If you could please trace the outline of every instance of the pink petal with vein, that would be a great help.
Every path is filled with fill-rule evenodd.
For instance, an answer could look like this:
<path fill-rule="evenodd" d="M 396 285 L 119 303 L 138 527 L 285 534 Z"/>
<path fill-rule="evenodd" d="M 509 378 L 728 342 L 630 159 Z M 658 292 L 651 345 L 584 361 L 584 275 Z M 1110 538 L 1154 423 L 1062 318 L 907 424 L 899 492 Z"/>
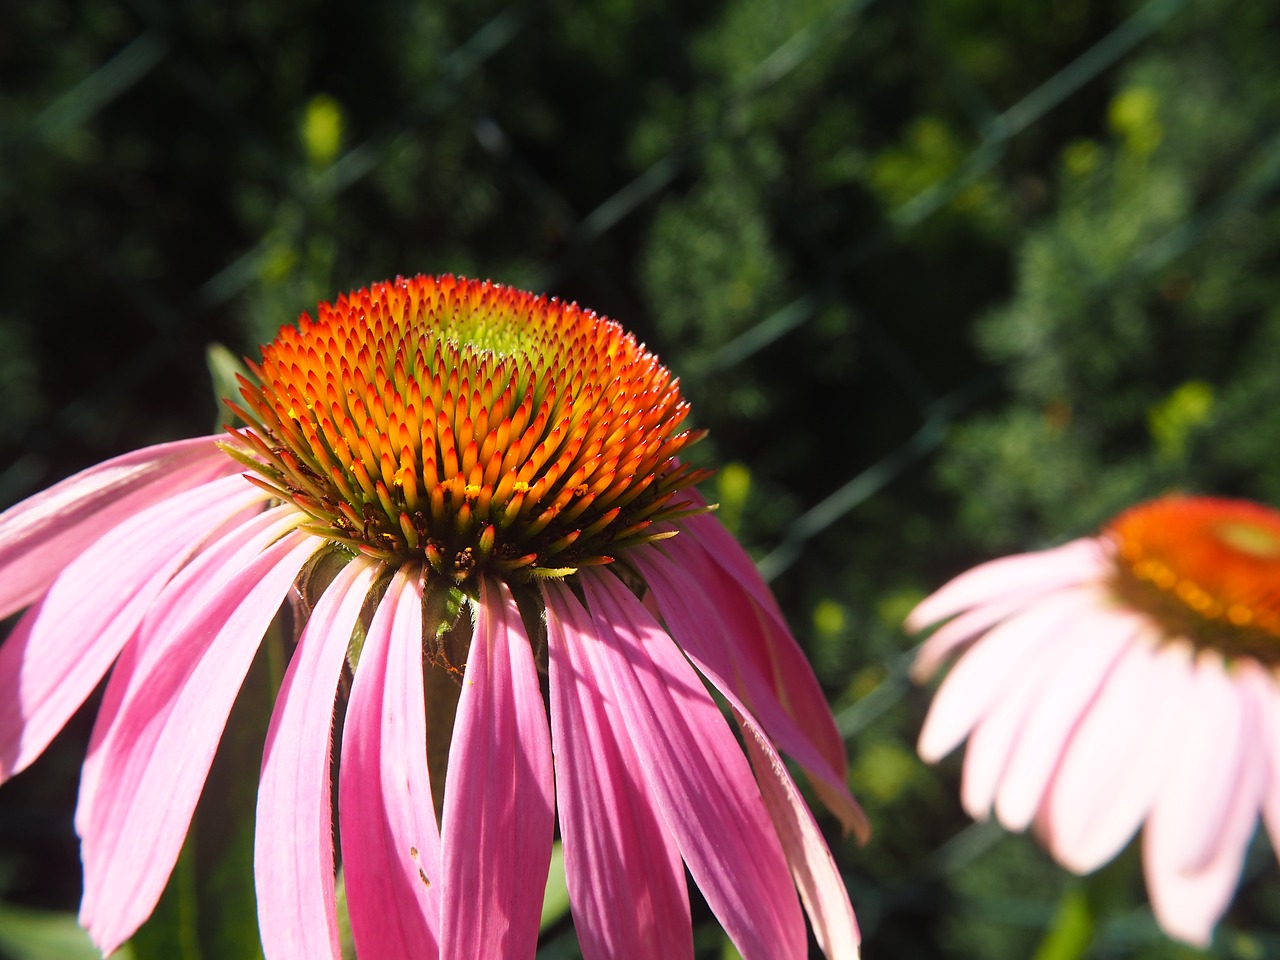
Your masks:
<path fill-rule="evenodd" d="M 531 648 L 517 606 L 507 586 L 484 580 L 451 743 L 442 821 L 442 863 L 444 878 L 440 955 L 447 960 L 521 959 L 534 956 L 554 829 L 554 788 L 549 731 Z"/>
<path fill-rule="evenodd" d="M 1231 749 L 1235 744 L 1219 740 L 1220 753 L 1231 757 L 1230 761 L 1192 749 L 1180 763 L 1154 809 L 1143 840 L 1144 867 L 1152 909 L 1162 927 L 1173 936 L 1203 947 L 1209 945 L 1213 929 L 1236 889 L 1249 841 L 1255 828 L 1268 770 L 1264 755 L 1254 748 L 1258 710 L 1247 686 L 1238 686 L 1222 672 L 1222 665 L 1214 657 L 1202 654 L 1198 677 L 1202 691 L 1192 728 L 1207 721 L 1220 734 L 1234 734 L 1241 749 Z M 1188 824 L 1194 797 L 1206 787 L 1224 797 L 1224 801 L 1199 811 L 1199 824 Z M 1238 706 L 1217 727 L 1208 712 L 1225 704 L 1223 698 L 1234 692 Z M 1181 826 L 1192 834 L 1187 843 L 1175 833 Z M 1227 781 L 1219 787 L 1206 777 L 1221 776 Z M 1173 793 L 1191 787 L 1191 800 Z M 1235 691 L 1221 690 L 1219 683 Z"/>
<path fill-rule="evenodd" d="M 685 577 L 715 596 L 715 606 L 731 618 L 732 635 L 724 640 L 733 647 L 735 660 L 753 660 L 774 691 L 774 696 L 826 762 L 837 783 L 843 784 L 848 773 L 845 748 L 824 694 L 805 655 L 791 635 L 774 602 L 740 547 L 735 548 L 740 560 L 730 565 L 701 545 L 696 538 L 682 534 L 661 544 Z M 729 536 L 714 518 L 705 517 L 725 537 Z M 855 826 L 860 814 L 850 814 L 851 824 Z M 770 597 L 767 604 L 758 599 L 762 594 Z M 749 568 L 754 580 L 751 585 L 745 568 Z M 700 524 L 697 529 L 706 530 L 708 524 Z M 836 810 L 841 806 L 833 795 Z"/>
<path fill-rule="evenodd" d="M 89 827 L 83 836 L 85 891 L 80 920 L 107 955 L 135 932 L 155 907 L 179 854 L 230 710 L 263 636 L 305 561 L 315 552 L 320 542 L 308 534 L 295 532 L 268 546 L 246 562 L 241 555 L 210 575 L 202 604 L 177 623 L 163 624 L 171 633 L 156 640 L 166 656 L 151 662 L 133 697 L 124 702 L 104 743 L 102 769 Z"/>
<path fill-rule="evenodd" d="M 423 679 L 421 569 L 407 566 L 397 572 L 377 609 L 361 652 L 344 723 L 340 776 L 340 825 L 348 907 L 356 949 L 361 960 L 437 959 L 438 955 L 441 902 L 440 839 L 435 817 L 425 749 L 426 733 Z"/>
<path fill-rule="evenodd" d="M 718 565 L 732 576 L 746 592 L 772 616 L 781 620 L 782 614 L 771 591 L 765 583 L 750 557 L 736 539 L 711 512 L 683 518 L 677 525 L 690 533 L 692 539 L 698 542 Z M 697 491 L 689 491 L 697 505 L 705 506 L 706 502 Z"/>
<path fill-rule="evenodd" d="M 698 668 L 722 693 L 740 696 L 745 709 L 756 717 L 772 741 L 805 769 L 824 803 L 839 817 L 846 831 L 853 830 L 864 843 L 871 831 L 864 813 L 850 794 L 841 774 L 832 768 L 783 707 L 776 694 L 753 660 L 739 656 L 737 638 L 758 625 L 752 616 L 742 621 L 742 609 L 733 603 L 733 598 L 712 592 L 706 580 L 688 577 L 687 569 L 676 565 L 657 549 L 637 549 L 630 558 L 653 593 L 662 616 L 674 638 Z"/>
<path fill-rule="evenodd" d="M 1139 637 L 1119 660 L 1101 693 L 1071 738 L 1037 816 L 1037 831 L 1058 862 L 1078 873 L 1089 873 L 1114 857 L 1134 835 L 1148 813 L 1181 742 L 1187 718 L 1186 701 L 1192 677 L 1190 650 L 1186 644 L 1158 645 L 1155 636 Z"/>
<path fill-rule="evenodd" d="M 257 807 L 255 843 L 255 878 L 262 943 L 267 960 L 317 960 L 324 957 L 340 960 L 336 914 L 330 783 L 331 736 L 336 691 L 351 636 L 366 597 L 379 570 L 379 564 L 359 555 L 344 567 L 320 598 L 297 645 L 276 702 L 266 740 Z"/>
<path fill-rule="evenodd" d="M 918 753 L 927 762 L 936 762 L 960 744 L 978 722 L 1014 681 L 1018 674 L 1062 625 L 1074 617 L 1087 614 L 1096 605 L 1096 591 L 1089 589 L 1072 589 L 1063 591 L 1001 623 L 984 636 L 960 657 L 937 691 L 925 720 L 918 743 Z"/>
<path fill-rule="evenodd" d="M 920 603 L 907 617 L 906 630 L 915 632 L 948 618 L 965 609 L 1002 599 L 1015 592 L 1032 592 L 1036 594 L 1095 580 L 1107 569 L 1109 546 L 1096 538 L 1083 538 L 1053 549 L 1011 556 L 984 563 L 957 576 Z"/>
<path fill-rule="evenodd" d="M 860 935 L 844 882 L 822 835 L 777 752 L 752 717 L 735 708 L 735 713 L 744 733 L 744 740 L 761 790 L 819 945 L 829 960 L 858 960 Z"/>
<path fill-rule="evenodd" d="M 588 647 L 598 681 L 611 687 L 637 750 L 645 780 L 690 870 L 712 909 L 745 960 L 805 956 L 804 924 L 784 856 L 745 756 L 691 666 L 639 601 L 611 574 L 588 570 L 581 577 L 599 642 Z M 560 605 L 573 602 L 561 586 Z"/>
<path fill-rule="evenodd" d="M 95 687 L 174 572 L 223 519 L 265 499 L 266 494 L 236 476 L 210 482 L 196 492 L 188 492 L 153 505 L 126 520 L 81 551 L 52 584 L 44 598 L 21 619 L 0 649 L 0 783 L 27 766 L 43 749 Z"/>
<path fill-rule="evenodd" d="M 734 631 L 720 621 L 720 612 L 731 618 L 733 607 L 719 607 L 697 590 L 684 588 L 685 581 L 659 552 L 638 550 L 630 557 L 657 598 L 664 618 L 687 655 L 733 707 L 744 736 L 760 788 L 819 943 L 829 958 L 857 957 L 860 938 L 847 892 L 826 844 L 770 739 L 778 739 L 785 750 L 792 743 L 803 767 L 807 759 L 824 779 L 832 774 L 774 700 L 759 689 L 762 679 L 755 675 L 752 663 L 732 656 Z M 771 727 L 758 722 L 725 677 L 736 675 L 738 688 L 752 691 L 772 721 Z M 838 780 L 835 786 L 852 807 L 859 836 L 865 843 L 870 829 L 864 814 Z M 711 627 L 721 630 L 724 644 L 707 643 L 702 633 Z M 830 780 L 818 779 L 817 785 L 830 785 Z M 719 667 L 713 670 L 707 661 L 715 661 Z M 785 740 L 777 738 L 775 729 L 781 731 Z"/>
<path fill-rule="evenodd" d="M 89 544 L 120 523 L 153 504 L 182 491 L 243 468 L 215 445 L 217 437 L 202 437 L 143 448 L 93 466 L 13 506 L 0 515 L 0 620 L 35 601 L 64 567 L 70 564 Z"/>
<path fill-rule="evenodd" d="M 1060 658 L 1052 678 L 1027 715 L 997 791 L 995 808 L 998 820 L 1009 831 L 1022 831 L 1030 825 L 1071 735 L 1107 680 L 1113 667 L 1146 622 L 1144 618 L 1106 611 L 1083 617 L 1071 628 L 1066 638 L 1070 654 Z"/>
<path fill-rule="evenodd" d="M 689 903 L 681 858 L 640 774 L 640 762 L 617 707 L 602 692 L 586 648 L 598 642 L 588 614 L 578 603 L 565 603 L 559 590 L 546 590 L 552 738 L 556 748 L 555 777 L 567 881 L 577 935 L 586 960 L 635 958 L 641 960 L 679 960 L 694 957 Z"/>
<path fill-rule="evenodd" d="M 93 809 L 108 752 L 106 741 L 117 726 L 116 719 L 124 703 L 136 695 L 149 682 L 158 663 L 173 655 L 174 644 L 191 644 L 182 626 L 204 603 L 218 600 L 224 582 L 243 566 L 253 561 L 267 546 L 298 525 L 302 518 L 291 506 L 278 506 L 244 520 L 217 540 L 202 548 L 165 586 L 153 602 L 132 640 L 124 647 L 111 672 L 97 715 L 87 755 L 81 769 L 80 789 L 75 818 L 76 833 L 85 837 L 92 831 Z"/>

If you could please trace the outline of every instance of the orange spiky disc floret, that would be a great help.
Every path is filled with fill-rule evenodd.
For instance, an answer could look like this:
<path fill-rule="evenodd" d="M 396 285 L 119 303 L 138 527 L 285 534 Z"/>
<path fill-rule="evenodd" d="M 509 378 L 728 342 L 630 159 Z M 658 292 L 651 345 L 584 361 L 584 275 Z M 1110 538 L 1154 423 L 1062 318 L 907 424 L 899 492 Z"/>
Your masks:
<path fill-rule="evenodd" d="M 582 566 L 606 563 L 627 547 L 666 535 L 654 532 L 655 523 L 680 514 L 672 495 L 709 475 L 678 461 L 678 455 L 702 433 L 679 429 L 689 410 L 671 373 L 618 324 L 579 307 L 491 283 L 422 276 L 373 285 L 319 306 L 317 320 L 305 314 L 263 349 L 262 363 L 251 366 L 258 382 L 240 380 L 246 407 L 229 404 L 248 424 L 240 456 L 277 495 L 311 514 L 314 532 L 395 564 L 423 557 L 435 572 L 460 583 L 482 568 L 506 577 L 564 576 Z"/>
<path fill-rule="evenodd" d="M 1280 522 L 1280 512 L 1253 502 L 1203 497 L 1171 496 L 1134 507 L 1111 522 L 1106 533 L 1117 543 L 1117 585 L 1126 599 L 1155 616 L 1168 629 L 1189 637 L 1197 646 L 1215 648 L 1228 655 L 1248 655 L 1268 663 L 1280 663 Z"/>

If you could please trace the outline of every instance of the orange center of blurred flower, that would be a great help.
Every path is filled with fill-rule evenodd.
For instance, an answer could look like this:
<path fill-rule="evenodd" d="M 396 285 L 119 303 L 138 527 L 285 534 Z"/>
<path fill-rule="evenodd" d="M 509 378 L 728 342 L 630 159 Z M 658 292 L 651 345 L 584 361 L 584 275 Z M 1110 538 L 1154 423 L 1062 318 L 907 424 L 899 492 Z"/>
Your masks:
<path fill-rule="evenodd" d="M 689 410 L 670 371 L 618 324 L 575 306 L 487 282 L 421 276 L 372 285 L 319 307 L 317 320 L 305 314 L 263 349 L 262 364 L 251 366 L 258 382 L 240 381 L 246 408 L 230 405 L 250 426 L 240 456 L 279 498 L 292 502 L 314 518 L 313 532 L 397 564 L 421 556 L 438 573 L 460 583 L 482 568 L 516 579 L 567 575 L 582 566 L 609 562 L 619 550 L 656 537 L 651 525 L 676 513 L 671 496 L 707 475 L 675 460 L 701 433 L 679 429 Z"/>
<path fill-rule="evenodd" d="M 1252 502 L 1202 497 L 1173 496 L 1136 506 L 1113 520 L 1106 532 L 1117 543 L 1118 588 L 1125 598 L 1155 616 L 1171 630 L 1189 637 L 1196 645 L 1216 647 L 1226 653 L 1254 656 L 1272 663 L 1280 660 L 1275 641 L 1280 635 L 1280 512 Z"/>

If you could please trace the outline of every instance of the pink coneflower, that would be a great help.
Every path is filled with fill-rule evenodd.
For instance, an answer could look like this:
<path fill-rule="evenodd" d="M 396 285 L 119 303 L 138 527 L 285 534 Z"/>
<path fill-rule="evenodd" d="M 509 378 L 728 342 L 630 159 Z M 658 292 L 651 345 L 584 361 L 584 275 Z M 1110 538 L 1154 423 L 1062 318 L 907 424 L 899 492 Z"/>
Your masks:
<path fill-rule="evenodd" d="M 804 957 L 804 909 L 829 957 L 857 956 L 858 928 L 831 854 L 778 753 L 789 754 L 848 830 L 866 826 L 846 788 L 843 746 L 815 679 L 752 564 L 692 489 L 706 474 L 680 461 L 697 434 L 681 428 L 688 409 L 670 372 L 615 323 L 580 308 L 487 283 L 418 276 L 357 291 L 283 329 L 242 384 L 241 432 L 150 447 L 86 470 L 0 515 L 0 618 L 30 606 L 0 651 L 0 781 L 28 766 L 112 667 L 83 771 L 76 820 L 85 871 L 81 921 L 106 953 L 123 943 L 151 913 L 173 868 L 234 699 L 267 628 L 287 598 L 306 619 L 273 711 L 264 751 L 257 808 L 255 874 L 262 942 L 268 959 L 339 957 L 330 794 L 331 749 L 339 737 L 338 830 L 352 931 L 360 958 L 516 958 L 533 956 L 558 809 L 574 921 L 586 958 L 693 956 L 685 866 L 744 958 Z M 459 692 L 442 798 L 434 798 L 427 764 L 424 672 L 453 674 Z M 331 730 L 342 675 L 351 685 L 341 732 Z M 724 696 L 745 751 L 703 681 Z"/>
<path fill-rule="evenodd" d="M 962 783 L 962 804 L 975 819 L 994 814 L 1007 830 L 1033 828 L 1057 861 L 1079 874 L 1094 870 L 1116 855 L 1142 825 L 1145 876 L 1154 914 L 1167 934 L 1203 946 L 1232 897 L 1260 809 L 1273 839 L 1280 840 L 1280 557 L 1280 512 L 1248 501 L 1172 496 L 1131 508 L 1101 533 L 1051 550 L 999 559 L 962 574 L 921 603 L 907 619 L 912 630 L 948 619 L 924 644 L 914 667 L 920 679 L 932 675 L 953 652 L 964 651 L 938 690 L 921 733 L 918 751 L 926 761 L 937 761 L 968 737 Z"/>

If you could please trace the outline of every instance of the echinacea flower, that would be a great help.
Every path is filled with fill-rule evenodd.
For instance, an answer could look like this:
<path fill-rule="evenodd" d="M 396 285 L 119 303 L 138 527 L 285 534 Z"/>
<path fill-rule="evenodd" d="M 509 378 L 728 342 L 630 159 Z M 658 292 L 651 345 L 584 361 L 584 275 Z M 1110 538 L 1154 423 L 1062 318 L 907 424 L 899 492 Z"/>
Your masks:
<path fill-rule="evenodd" d="M 787 753 L 849 830 L 866 826 L 846 787 L 844 748 L 816 681 L 754 566 L 693 490 L 705 474 L 680 458 L 699 434 L 682 428 L 688 409 L 670 372 L 617 324 L 574 306 L 488 283 L 418 276 L 357 291 L 283 329 L 241 385 L 243 430 L 146 448 L 84 471 L 0 514 L 0 618 L 28 607 L 0 651 L 0 781 L 27 767 L 110 670 L 83 771 L 76 817 L 85 875 L 80 920 L 105 953 L 122 944 L 151 913 L 173 868 L 235 697 L 267 628 L 289 598 L 305 621 L 273 710 L 262 761 L 256 819 L 255 876 L 262 941 L 268 959 L 339 957 L 329 764 L 338 742 L 338 833 L 352 932 L 361 959 L 532 957 L 558 813 L 572 912 L 586 958 L 693 956 L 685 867 L 744 958 L 794 958 L 806 955 L 805 910 L 828 957 L 856 957 L 859 933 L 840 877 L 816 823 L 778 753 Z M 433 798 L 427 751 L 424 670 L 451 672 L 459 688 L 442 798 Z M 341 730 L 331 730 L 343 673 L 351 683 Z M 703 681 L 723 696 L 745 750 Z"/>
<path fill-rule="evenodd" d="M 962 777 L 962 806 L 977 819 L 991 813 L 1012 832 L 1031 827 L 1058 862 L 1079 874 L 1095 870 L 1120 852 L 1141 826 L 1145 881 L 1156 920 L 1170 936 L 1204 946 L 1233 895 L 1260 812 L 1274 842 L 1280 837 L 1280 512 L 1249 501 L 1171 495 L 1130 509 L 1111 522 L 1101 534 L 1045 551 L 998 559 L 962 574 L 919 604 L 906 621 L 913 631 L 946 620 L 922 646 L 914 667 L 919 680 L 933 674 L 954 652 L 963 651 L 936 693 L 919 739 L 920 756 L 934 763 L 968 738 Z"/>

